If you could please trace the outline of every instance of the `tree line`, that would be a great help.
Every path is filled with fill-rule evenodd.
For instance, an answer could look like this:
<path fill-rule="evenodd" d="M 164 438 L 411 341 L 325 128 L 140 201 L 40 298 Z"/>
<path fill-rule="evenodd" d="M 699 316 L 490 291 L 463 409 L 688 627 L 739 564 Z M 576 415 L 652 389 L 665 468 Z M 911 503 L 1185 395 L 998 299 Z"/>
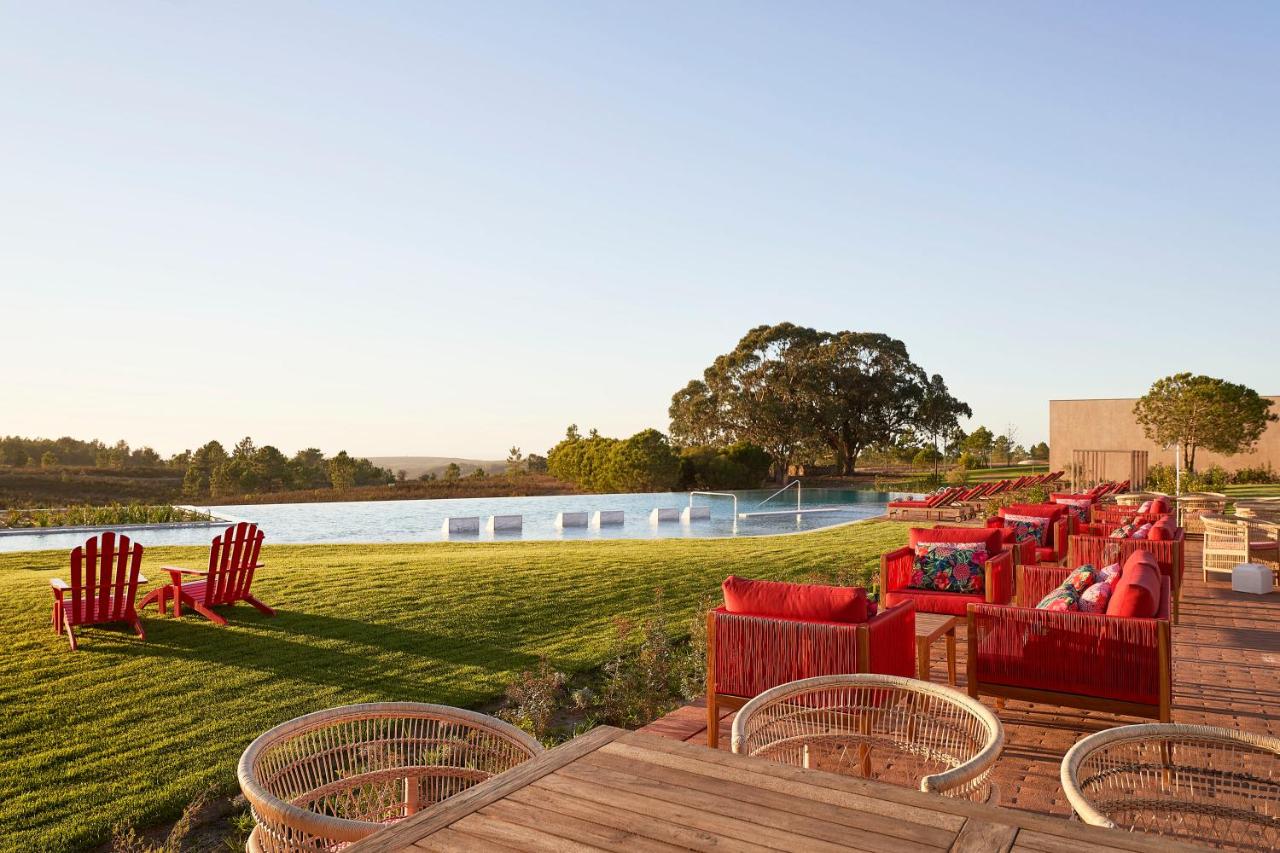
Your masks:
<path fill-rule="evenodd" d="M 151 447 L 131 448 L 124 440 L 108 445 L 98 440 L 83 441 L 67 437 L 49 439 L 8 436 L 0 439 L 0 464 L 18 467 L 41 467 L 78 466 L 114 469 L 169 470 L 182 473 L 182 494 L 191 499 L 326 488 L 342 490 L 355 486 L 391 483 L 396 478 L 389 470 L 373 465 L 368 459 L 352 457 L 345 450 L 329 457 L 316 447 L 302 450 L 289 457 L 272 445 L 257 446 L 249 436 L 242 439 L 229 451 L 218 441 L 211 441 L 194 450 L 184 450 L 165 459 Z"/>

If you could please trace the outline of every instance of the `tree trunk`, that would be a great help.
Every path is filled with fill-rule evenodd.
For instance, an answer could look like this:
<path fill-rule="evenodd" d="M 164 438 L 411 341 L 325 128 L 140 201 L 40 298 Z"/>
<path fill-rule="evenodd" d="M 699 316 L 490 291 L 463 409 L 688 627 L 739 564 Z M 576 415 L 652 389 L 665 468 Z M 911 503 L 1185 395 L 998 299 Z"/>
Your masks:
<path fill-rule="evenodd" d="M 1193 444 L 1184 444 L 1184 466 L 1187 473 L 1192 474 L 1195 470 L 1195 459 L 1197 447 Z"/>

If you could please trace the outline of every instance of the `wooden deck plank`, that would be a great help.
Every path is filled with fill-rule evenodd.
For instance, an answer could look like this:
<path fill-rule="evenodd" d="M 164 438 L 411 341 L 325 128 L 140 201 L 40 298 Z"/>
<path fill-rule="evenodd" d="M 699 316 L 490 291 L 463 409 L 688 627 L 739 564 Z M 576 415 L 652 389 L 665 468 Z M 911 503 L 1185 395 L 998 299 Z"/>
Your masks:
<path fill-rule="evenodd" d="M 866 812 L 856 811 L 806 797 L 788 795 L 731 779 L 725 774 L 716 778 L 669 767 L 663 764 L 634 760 L 597 751 L 582 763 L 635 774 L 669 787 L 685 787 L 720 796 L 733 803 L 751 807 L 753 815 L 760 809 L 770 809 L 795 815 L 816 825 L 828 824 L 843 837 L 848 837 L 848 828 L 872 835 L 868 840 L 886 845 L 893 844 L 904 850 L 944 849 L 950 845 L 956 833 L 931 824 L 880 816 Z"/>
<path fill-rule="evenodd" d="M 513 794 L 486 807 L 472 816 L 459 821 L 455 826 L 463 828 L 474 818 L 492 815 L 510 823 L 541 830 L 565 838 L 583 841 L 606 850 L 621 851 L 644 851 L 648 853 L 671 853 L 685 848 L 652 839 L 637 833 L 634 828 L 621 828 L 599 820 L 600 814 L 587 818 L 565 814 L 563 810 L 552 808 L 547 801 L 522 802 L 515 799 Z"/>
<path fill-rule="evenodd" d="M 468 834 L 459 832 L 450 827 L 446 827 L 418 840 L 407 850 L 418 851 L 427 851 L 431 853 L 519 853 L 518 848 L 513 848 L 486 838 L 481 838 Z"/>
<path fill-rule="evenodd" d="M 577 817 L 602 826 L 609 826 L 636 834 L 637 841 L 646 840 L 661 844 L 666 843 L 682 850 L 720 851 L 725 845 L 712 833 L 680 826 L 676 826 L 657 820 L 653 816 L 607 806 L 563 794 L 543 788 L 532 789 L 528 788 L 510 794 L 509 799 L 548 811 L 548 820 L 558 820 L 563 816 Z"/>
<path fill-rule="evenodd" d="M 1013 825 L 972 818 L 967 820 L 950 849 L 950 853 L 1009 853 L 1019 833 L 1018 829 Z"/>
<path fill-rule="evenodd" d="M 608 849 L 586 842 L 563 837 L 534 827 L 510 822 L 492 814 L 483 811 L 466 815 L 451 826 L 455 831 L 462 832 L 509 846 L 527 853 L 596 853 Z"/>
<path fill-rule="evenodd" d="M 479 784 L 451 798 L 444 803 L 400 822 L 346 849 L 351 853 L 389 853 L 411 846 L 413 842 L 489 804 L 543 776 L 610 742 L 623 734 L 623 730 L 610 727 L 599 727 L 507 772 Z"/>
<path fill-rule="evenodd" d="M 532 786 L 535 790 L 547 789 L 594 802 L 606 806 L 635 812 L 692 829 L 709 833 L 722 841 L 733 840 L 733 849 L 761 851 L 794 849 L 795 838 L 790 834 L 754 824 L 746 820 L 730 818 L 674 803 L 668 802 L 631 790 L 622 790 L 567 776 L 560 772 L 541 778 Z M 832 845 L 814 841 L 814 849 L 830 850 Z"/>
<path fill-rule="evenodd" d="M 587 782 L 630 792 L 638 792 L 662 801 L 784 832 L 807 844 L 827 842 L 839 849 L 856 849 L 871 853 L 891 847 L 909 853 L 934 853 L 947 847 L 954 836 L 949 833 L 942 844 L 926 844 L 892 835 L 894 821 L 882 817 L 868 829 L 852 831 L 845 825 L 811 817 L 789 810 L 741 801 L 723 788 L 714 784 L 705 787 L 720 790 L 707 790 L 670 783 L 664 779 L 628 772 L 625 762 L 606 767 L 583 761 L 563 769 L 561 773 Z"/>

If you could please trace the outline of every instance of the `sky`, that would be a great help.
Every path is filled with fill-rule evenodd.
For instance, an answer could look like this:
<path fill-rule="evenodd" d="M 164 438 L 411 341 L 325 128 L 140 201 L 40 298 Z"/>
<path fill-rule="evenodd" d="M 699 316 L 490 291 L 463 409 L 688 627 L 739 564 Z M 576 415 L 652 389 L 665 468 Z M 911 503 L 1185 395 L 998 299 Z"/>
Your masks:
<path fill-rule="evenodd" d="M 1140 395 L 1157 377 L 1191 369 L 1280 394 L 1276 350 L 1280 293 L 1280 5 L 1268 3 L 424 3 L 0 2 L 0 434 L 118 438 L 169 453 L 215 438 L 372 455 L 419 454 L 501 458 L 512 444 L 543 453 L 573 423 L 614 436 L 666 425 L 669 397 L 754 326 L 779 322 L 891 334 L 975 410 L 968 427 L 1014 425 L 1024 444 L 1047 438 L 1048 399 Z"/>

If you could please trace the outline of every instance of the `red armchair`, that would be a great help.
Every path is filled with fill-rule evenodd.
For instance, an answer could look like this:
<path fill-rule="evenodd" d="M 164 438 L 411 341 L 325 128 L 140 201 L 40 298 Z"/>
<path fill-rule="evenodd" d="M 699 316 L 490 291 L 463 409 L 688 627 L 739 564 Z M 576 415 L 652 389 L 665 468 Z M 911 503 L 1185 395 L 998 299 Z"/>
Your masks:
<path fill-rule="evenodd" d="M 1003 544 L 1002 532 L 996 529 L 973 527 L 938 527 L 933 529 L 911 528 L 908 546 L 881 556 L 880 588 L 883 602 L 890 607 L 910 601 L 918 612 L 964 616 L 969 603 L 1007 604 L 1012 598 L 1014 578 L 1012 551 Z M 983 541 L 989 556 L 984 565 L 982 593 L 960 593 L 909 588 L 909 584 L 913 569 L 917 544 L 921 542 L 962 542 Z"/>
<path fill-rule="evenodd" d="M 1013 504 L 999 509 L 998 515 L 987 520 L 986 527 L 1003 529 L 1005 544 L 1014 549 L 1016 564 L 1049 563 L 1060 564 L 1066 559 L 1069 535 L 1072 530 L 1073 517 L 1065 505 L 1052 503 L 1036 504 Z M 1021 544 L 1013 541 L 1012 528 L 1007 526 L 1006 518 L 1012 516 L 1026 516 L 1047 519 L 1048 524 L 1043 545 L 1037 545 L 1034 540 L 1024 540 Z"/>
<path fill-rule="evenodd" d="M 1185 567 L 1185 531 L 1174 524 L 1172 515 L 1165 515 L 1153 524 L 1145 539 L 1110 537 L 1105 525 L 1094 525 L 1084 528 L 1084 533 L 1069 536 L 1067 565 L 1072 568 L 1087 564 L 1100 568 L 1113 563 L 1124 562 L 1135 552 L 1141 551 L 1149 553 L 1155 558 L 1162 575 L 1169 579 L 1172 595 L 1173 623 L 1178 623 L 1181 592 Z"/>
<path fill-rule="evenodd" d="M 783 683 L 823 675 L 868 672 L 915 677 L 915 610 L 910 602 L 891 607 L 863 621 L 839 621 L 828 618 L 803 618 L 807 605 L 824 590 L 862 593 L 865 608 L 865 593 L 861 590 L 729 578 L 726 582 L 726 605 L 711 610 L 707 616 L 707 735 L 709 747 L 717 747 L 720 707 L 739 708 L 756 695 Z M 747 605 L 766 613 L 729 612 L 743 605 L 743 598 L 731 595 L 730 582 L 766 587 L 765 592 L 780 597 L 775 606 L 758 596 Z M 855 614 L 824 612 L 820 608 L 808 608 L 810 613 L 822 617 L 841 615 L 856 618 Z"/>
<path fill-rule="evenodd" d="M 1152 618 L 1035 609 L 1026 603 L 1037 602 L 1062 583 L 1071 569 L 1052 566 L 1020 566 L 1020 606 L 973 605 L 968 611 L 968 691 L 973 698 L 982 695 L 1153 718 L 1165 723 L 1171 719 L 1171 592 L 1168 578 L 1161 576 L 1158 610 Z"/>

